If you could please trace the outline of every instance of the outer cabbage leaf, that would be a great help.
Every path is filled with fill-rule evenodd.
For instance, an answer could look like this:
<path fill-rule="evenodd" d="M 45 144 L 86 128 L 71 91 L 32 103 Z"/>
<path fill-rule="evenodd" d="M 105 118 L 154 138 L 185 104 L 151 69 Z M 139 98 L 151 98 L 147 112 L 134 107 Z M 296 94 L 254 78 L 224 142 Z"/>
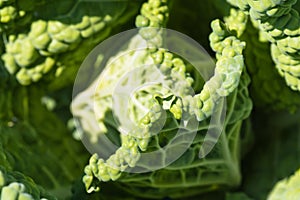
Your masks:
<path fill-rule="evenodd" d="M 0 157 L 0 165 L 12 170 L 20 171 L 31 177 L 40 185 L 44 187 L 48 190 L 53 190 L 61 199 L 65 196 L 70 195 L 67 191 L 73 181 L 77 179 L 81 174 L 81 170 L 83 167 L 88 155 L 80 142 L 74 140 L 71 134 L 67 129 L 65 124 L 52 112 L 48 110 L 42 105 L 41 98 L 44 92 L 35 87 L 14 87 L 15 82 L 11 80 L 4 85 L 5 90 L 0 94 L 1 110 L 6 110 L 6 113 L 1 113 L 0 130 L 0 146 L 1 150 Z"/>
<path fill-rule="evenodd" d="M 294 7 L 297 1 L 296 0 L 288 1 L 266 0 L 262 1 L 250 0 L 247 1 L 243 0 L 229 0 L 229 2 L 243 10 L 249 15 L 263 36 L 264 40 L 268 40 L 271 44 L 270 51 L 278 72 L 284 79 L 286 83 L 292 90 L 299 91 L 300 89 L 300 78 L 299 68 L 300 64 L 298 52 L 300 48 L 299 43 L 300 35 L 299 33 L 300 29 L 299 22 L 300 24 L 299 9 L 299 5 Z"/>
<path fill-rule="evenodd" d="M 278 180 L 282 179 L 296 171 L 300 163 L 300 154 L 299 143 L 300 139 L 299 112 L 295 114 L 283 113 L 272 113 L 272 115 L 256 111 L 252 117 L 253 121 L 253 131 L 256 136 L 255 144 L 249 154 L 244 158 L 243 165 L 243 172 L 244 176 L 243 179 L 242 190 L 250 196 L 257 200 L 265 200 L 268 194 L 271 190 L 273 186 Z"/>
<path fill-rule="evenodd" d="M 73 82 L 78 68 L 88 52 L 96 45 L 110 34 L 113 28 L 117 27 L 124 23 L 136 13 L 138 2 L 126 1 L 95 1 L 75 0 L 59 1 L 52 0 L 39 3 L 35 1 L 34 14 L 31 20 L 30 28 L 25 29 L 21 32 L 5 32 L 4 36 L 5 44 L 5 52 L 2 56 L 6 69 L 15 76 L 19 83 L 23 85 L 29 85 L 43 79 L 53 81 L 48 87 L 52 89 L 62 88 L 64 86 Z M 16 1 L 17 4 L 23 1 Z"/>
<path fill-rule="evenodd" d="M 41 187 L 35 184 L 33 180 L 31 178 L 27 177 L 22 174 L 18 172 L 13 172 L 4 170 L 1 166 L 0 169 L 0 199 L 3 200 L 56 200 L 58 199 L 54 197 L 49 194 Z"/>
<path fill-rule="evenodd" d="M 299 109 L 300 105 L 300 96 L 299 92 L 294 91 L 289 88 L 285 83 L 276 70 L 275 65 L 270 54 L 270 44 L 267 42 L 260 41 L 259 37 L 259 33 L 253 26 L 249 21 L 246 30 L 241 37 L 247 44 L 245 51 L 245 58 L 246 66 L 249 72 L 250 78 L 251 76 L 250 94 L 253 99 L 254 103 L 258 108 L 263 109 L 267 111 L 286 110 L 293 112 Z"/>

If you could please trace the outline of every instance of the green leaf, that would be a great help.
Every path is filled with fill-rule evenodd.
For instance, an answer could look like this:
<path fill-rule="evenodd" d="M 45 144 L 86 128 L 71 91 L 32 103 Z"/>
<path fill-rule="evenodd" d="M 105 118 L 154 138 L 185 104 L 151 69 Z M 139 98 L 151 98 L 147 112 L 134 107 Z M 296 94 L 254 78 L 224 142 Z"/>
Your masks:
<path fill-rule="evenodd" d="M 256 138 L 256 142 L 252 149 L 244 159 L 243 166 L 244 178 L 242 188 L 242 190 L 257 200 L 265 200 L 268 194 L 271 190 L 274 184 L 279 180 L 293 173 L 300 165 L 300 124 L 299 126 L 300 113 L 293 114 L 285 113 L 272 113 L 272 115 L 263 113 L 258 111 L 252 116 L 253 120 L 253 128 Z"/>

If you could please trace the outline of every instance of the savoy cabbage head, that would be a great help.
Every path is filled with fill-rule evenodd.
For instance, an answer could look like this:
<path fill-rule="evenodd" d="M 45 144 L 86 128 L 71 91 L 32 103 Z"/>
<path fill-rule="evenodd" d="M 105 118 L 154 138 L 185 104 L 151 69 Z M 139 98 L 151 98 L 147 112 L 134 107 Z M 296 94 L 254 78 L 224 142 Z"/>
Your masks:
<path fill-rule="evenodd" d="M 37 200 L 71 199 L 76 200 L 135 199 L 200 199 L 217 200 L 284 199 L 289 200 L 300 199 L 299 169 L 300 165 L 299 145 L 300 67 L 299 51 L 300 23 L 299 11 L 300 0 L 211 0 L 207 1 L 147 0 L 112 0 L 0 0 L 0 90 L 0 200 Z M 191 44 L 199 44 L 203 47 L 191 48 Z M 202 52 L 194 53 L 197 48 Z"/>

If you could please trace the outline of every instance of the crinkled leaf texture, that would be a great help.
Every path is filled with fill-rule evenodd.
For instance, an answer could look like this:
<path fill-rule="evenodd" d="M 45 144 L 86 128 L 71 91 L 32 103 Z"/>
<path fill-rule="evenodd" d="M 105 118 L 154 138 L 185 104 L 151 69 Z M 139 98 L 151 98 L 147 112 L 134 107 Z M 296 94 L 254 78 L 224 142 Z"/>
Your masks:
<path fill-rule="evenodd" d="M 235 187 L 239 185 L 241 180 L 241 176 L 239 168 L 241 155 L 240 154 L 242 148 L 241 143 L 242 138 L 241 131 L 243 120 L 248 117 L 252 107 L 252 103 L 248 95 L 247 87 L 250 80 L 245 70 L 241 78 L 239 86 L 232 93 L 227 99 L 227 110 L 224 128 L 216 145 L 210 154 L 206 158 L 199 159 L 198 155 L 204 140 L 210 122 L 210 118 L 201 122 L 198 128 L 198 132 L 191 145 L 188 149 L 180 158 L 170 165 L 156 171 L 145 173 L 125 173 L 113 184 L 122 189 L 139 198 L 141 197 L 159 199 L 164 197 L 179 198 L 193 195 L 210 191 L 214 191 L 230 187 Z M 131 60 L 137 56 L 136 53 L 129 53 L 125 59 L 121 59 L 113 63 L 113 67 L 108 69 L 118 73 L 111 73 L 112 77 L 104 77 L 111 81 L 104 82 L 107 84 L 99 86 L 95 96 L 87 96 L 83 94 L 76 100 L 72 106 L 72 111 L 76 117 L 80 118 L 83 129 L 94 143 L 98 136 L 104 134 L 109 138 L 119 138 L 118 127 L 111 116 L 111 94 L 114 90 L 113 82 L 117 79 L 124 73 L 122 70 L 130 70 L 134 66 Z M 177 137 L 176 134 L 179 128 L 178 121 L 170 115 L 162 130 L 156 135 L 151 138 L 146 152 L 160 150 L 173 139 Z M 137 53 L 140 54 L 139 60 L 133 60 L 138 64 L 143 65 L 148 62 L 147 53 L 141 51 Z M 84 116 L 96 116 L 101 128 L 94 130 L 95 124 L 91 124 Z M 138 37 L 134 37 L 129 46 L 138 45 Z M 95 104 L 91 105 L 87 105 L 87 98 L 96 99 Z M 141 102 L 148 103 L 147 98 L 140 98 Z M 82 115 L 82 108 L 91 113 L 84 113 L 87 115 Z M 123 54 L 123 52 L 110 59 L 113 60 Z M 129 110 L 130 114 L 134 115 L 134 110 Z M 89 106 L 95 106 L 90 109 L 85 109 Z M 106 88 L 113 88 L 108 90 Z"/>
<path fill-rule="evenodd" d="M 62 1 L 51 0 L 39 2 L 35 1 L 30 4 L 32 12 L 26 13 L 31 16 L 29 21 L 20 29 L 17 28 L 19 24 L 10 24 L 17 29 L 10 27 L 4 30 L 3 38 L 5 51 L 1 57 L 9 74 L 13 74 L 21 85 L 28 85 L 42 81 L 47 81 L 49 89 L 56 90 L 70 84 L 74 81 L 77 71 L 81 63 L 92 48 L 112 33 L 116 29 L 122 29 L 121 25 L 125 23 L 134 16 L 139 5 L 139 2 L 127 1 L 104 1 L 82 0 L 66 0 Z M 17 1 L 16 9 L 22 9 Z"/>

